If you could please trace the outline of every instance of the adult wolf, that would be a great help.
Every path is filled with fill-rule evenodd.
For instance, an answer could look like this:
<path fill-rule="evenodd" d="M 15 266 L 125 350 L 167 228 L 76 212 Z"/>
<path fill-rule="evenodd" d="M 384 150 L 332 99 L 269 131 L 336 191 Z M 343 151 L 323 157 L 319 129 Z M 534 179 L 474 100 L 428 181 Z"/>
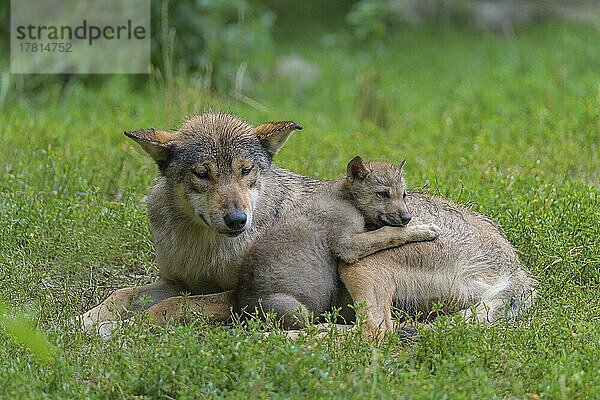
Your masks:
<path fill-rule="evenodd" d="M 227 114 L 209 112 L 186 119 L 179 130 L 169 131 L 150 129 L 124 133 L 135 141 L 157 162 L 159 173 L 148 200 L 148 212 L 160 275 L 160 279 L 153 284 L 116 290 L 105 301 L 79 317 L 84 330 L 109 336 L 115 322 L 131 315 L 133 311 L 150 307 L 150 315 L 159 321 L 166 314 L 172 318 L 180 309 L 182 291 L 194 295 L 211 294 L 198 301 L 192 296 L 183 300 L 217 319 L 227 319 L 233 304 L 233 290 L 237 284 L 239 264 L 247 249 L 264 228 L 272 225 L 299 204 L 307 202 L 316 188 L 321 185 L 320 181 L 272 166 L 272 159 L 293 131 L 303 128 L 291 121 L 268 123 L 254 127 L 242 120 Z"/>

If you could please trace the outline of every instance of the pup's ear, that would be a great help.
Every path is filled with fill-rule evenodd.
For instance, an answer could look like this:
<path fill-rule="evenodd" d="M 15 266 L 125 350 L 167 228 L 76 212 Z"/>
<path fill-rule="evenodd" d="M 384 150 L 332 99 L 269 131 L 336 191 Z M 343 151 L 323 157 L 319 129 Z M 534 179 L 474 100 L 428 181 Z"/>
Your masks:
<path fill-rule="evenodd" d="M 400 172 L 401 173 L 403 172 L 403 168 L 406 162 L 406 158 L 402 160 L 398 167 L 398 169 Z"/>
<path fill-rule="evenodd" d="M 356 179 L 365 179 L 371 172 L 365 164 L 360 156 L 356 156 L 347 164 L 347 178 L 353 181 Z"/>
<path fill-rule="evenodd" d="M 302 130 L 301 126 L 291 121 L 283 121 L 281 122 L 270 122 L 260 125 L 255 128 L 256 134 L 258 138 L 271 157 L 275 155 L 283 145 L 294 130 Z"/>
<path fill-rule="evenodd" d="M 165 160 L 168 155 L 169 149 L 173 144 L 178 135 L 178 132 L 157 130 L 152 128 L 150 129 L 142 129 L 130 132 L 126 131 L 123 133 L 134 140 L 157 162 Z"/>

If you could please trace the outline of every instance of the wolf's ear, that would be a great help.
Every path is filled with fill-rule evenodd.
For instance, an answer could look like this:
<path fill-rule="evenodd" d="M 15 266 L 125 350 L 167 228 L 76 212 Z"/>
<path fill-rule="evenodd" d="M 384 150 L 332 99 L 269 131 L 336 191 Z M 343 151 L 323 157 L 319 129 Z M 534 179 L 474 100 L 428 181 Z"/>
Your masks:
<path fill-rule="evenodd" d="M 164 161 L 168 155 L 169 148 L 170 148 L 177 137 L 177 132 L 157 130 L 153 129 L 142 129 L 130 132 L 126 131 L 123 133 L 134 140 L 156 161 Z"/>
<path fill-rule="evenodd" d="M 291 121 L 283 121 L 281 122 L 270 122 L 260 125 L 255 128 L 256 134 L 258 138 L 271 157 L 275 155 L 283 145 L 294 130 L 302 130 L 301 126 Z"/>
<path fill-rule="evenodd" d="M 403 172 L 403 168 L 406 162 L 406 158 L 404 159 L 400 162 L 400 163 L 398 167 L 398 169 L 400 172 L 401 173 Z"/>
<path fill-rule="evenodd" d="M 365 164 L 360 156 L 356 156 L 347 164 L 347 178 L 353 181 L 356 179 L 365 179 L 371 172 Z"/>

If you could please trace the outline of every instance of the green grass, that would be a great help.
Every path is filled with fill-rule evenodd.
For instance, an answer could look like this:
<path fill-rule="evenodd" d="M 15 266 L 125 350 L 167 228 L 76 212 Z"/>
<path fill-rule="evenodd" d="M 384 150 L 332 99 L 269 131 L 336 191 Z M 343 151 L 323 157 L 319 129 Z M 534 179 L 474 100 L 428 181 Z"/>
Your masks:
<path fill-rule="evenodd" d="M 279 44 L 278 56 L 296 52 L 320 66 L 318 81 L 303 91 L 295 91 L 292 83 L 268 76 L 277 56 L 265 61 L 265 78 L 255 82 L 252 96 L 269 109 L 267 113 L 220 96 L 204 94 L 189 80 L 168 94 L 153 86 L 136 91 L 123 79 L 115 78 L 93 91 L 74 83 L 61 91 L 51 87 L 5 104 L 0 119 L 0 297 L 15 313 L 27 315 L 48 338 L 51 357 L 40 359 L 0 327 L 0 398 L 188 398 L 211 397 L 246 398 L 536 398 L 600 398 L 600 148 L 600 55 L 595 28 L 560 24 L 534 26 L 513 39 L 448 31 L 440 34 L 403 31 L 386 44 L 357 45 L 341 35 L 334 46 L 317 39 Z M 210 107 L 237 113 L 253 123 L 291 118 L 306 128 L 290 139 L 275 162 L 281 166 L 325 179 L 342 175 L 346 161 L 355 155 L 398 161 L 406 156 L 409 186 L 448 196 L 500 221 L 509 237 L 540 284 L 538 305 L 528 314 L 510 323 L 484 328 L 444 318 L 409 344 L 394 338 L 375 344 L 355 334 L 317 338 L 312 334 L 293 342 L 278 334 L 264 338 L 260 327 L 246 330 L 238 326 L 210 326 L 196 315 L 187 326 L 154 327 L 141 315 L 108 342 L 78 332 L 72 318 L 102 300 L 112 289 L 153 281 L 157 273 L 145 211 L 145 197 L 156 171 L 154 165 L 121 131 L 140 127 L 175 127 L 183 116 Z M 388 126 L 384 129 L 365 118 L 360 122 L 356 97 L 365 74 L 379 75 L 379 83 L 370 83 L 376 108 L 386 108 Z"/>

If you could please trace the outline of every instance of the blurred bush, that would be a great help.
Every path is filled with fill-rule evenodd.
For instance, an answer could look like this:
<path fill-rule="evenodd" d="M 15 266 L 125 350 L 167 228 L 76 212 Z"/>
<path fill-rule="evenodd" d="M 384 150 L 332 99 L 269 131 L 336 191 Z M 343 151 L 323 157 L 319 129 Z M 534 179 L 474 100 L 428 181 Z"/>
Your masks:
<path fill-rule="evenodd" d="M 222 90 L 231 88 L 241 66 L 250 76 L 257 72 L 252 61 L 257 60 L 271 52 L 272 47 L 271 32 L 276 16 L 272 11 L 258 3 L 247 0 L 183 0 L 169 2 L 165 0 L 152 0 L 152 28 L 153 32 L 152 63 L 163 71 L 177 70 L 202 73 L 210 88 Z"/>
<path fill-rule="evenodd" d="M 471 27 L 476 26 L 501 32 L 507 32 L 514 27 L 517 23 L 531 18 L 530 4 L 526 1 L 505 0 L 487 1 L 463 0 L 360 0 L 352 9 L 347 17 L 348 22 L 354 27 L 354 33 L 359 39 L 376 38 L 382 38 L 389 34 L 397 27 L 401 25 L 411 25 L 428 24 L 440 28 L 455 26 Z"/>
<path fill-rule="evenodd" d="M 180 72 L 199 73 L 204 77 L 207 87 L 214 90 L 227 90 L 233 86 L 238 72 L 242 68 L 245 74 L 245 81 L 249 82 L 257 70 L 254 62 L 272 52 L 272 29 L 275 19 L 275 13 L 260 3 L 247 0 L 180 0 L 176 1 L 160 0 L 151 0 L 152 58 L 153 72 L 160 75 L 162 79 L 168 79 Z M 99 84 L 106 78 L 97 76 L 17 75 L 10 76 L 6 74 L 0 78 L 0 84 L 4 83 L 19 92 L 31 92 L 44 83 L 63 85 L 72 79 L 83 80 L 90 85 Z M 9 55 L 9 27 L 10 17 L 8 1 L 0 5 L 0 21 L 4 22 L 0 28 L 4 34 L 0 36 L 0 54 Z M 9 57 L 2 57 L 0 64 L 0 71 L 9 71 Z M 147 81 L 147 77 L 136 76 L 131 79 Z"/>
<path fill-rule="evenodd" d="M 251 93 L 252 83 L 266 78 L 269 74 L 265 73 L 265 60 L 272 60 L 274 52 L 274 36 L 278 39 L 294 38 L 309 42 L 320 34 L 352 30 L 359 40 L 380 40 L 392 35 L 399 26 L 425 24 L 439 28 L 451 26 L 491 30 L 505 34 L 514 32 L 518 26 L 542 17 L 556 16 L 580 20 L 590 18 L 589 7 L 597 11 L 600 7 L 594 2 L 583 0 L 349 0 L 328 1 L 310 0 L 302 2 L 291 0 L 151 0 L 152 30 L 152 63 L 150 79 L 165 83 L 171 82 L 176 75 L 189 75 L 200 76 L 201 86 L 208 90 L 242 95 L 242 91 Z M 104 84 L 106 77 L 93 75 L 9 75 L 9 1 L 0 2 L 0 53 L 6 55 L 0 59 L 0 107 L 9 100 L 10 93 L 34 93 L 41 87 L 59 91 L 71 81 L 82 81 L 91 86 Z M 148 82 L 148 76 L 130 76 L 129 82 L 140 87 Z M 344 36 L 332 34 L 327 37 L 335 42 L 332 47 L 336 47 Z"/>
<path fill-rule="evenodd" d="M 380 39 L 392 33 L 395 28 L 401 25 L 412 25 L 427 24 L 440 28 L 445 28 L 450 26 L 480 29 L 505 34 L 511 34 L 520 26 L 542 18 L 553 17 L 582 20 L 581 16 L 589 15 L 588 10 L 598 12 L 598 4 L 584 0 L 398 0 L 359 0 L 352 8 L 347 17 L 347 21 L 354 29 L 355 35 L 360 39 Z"/>

